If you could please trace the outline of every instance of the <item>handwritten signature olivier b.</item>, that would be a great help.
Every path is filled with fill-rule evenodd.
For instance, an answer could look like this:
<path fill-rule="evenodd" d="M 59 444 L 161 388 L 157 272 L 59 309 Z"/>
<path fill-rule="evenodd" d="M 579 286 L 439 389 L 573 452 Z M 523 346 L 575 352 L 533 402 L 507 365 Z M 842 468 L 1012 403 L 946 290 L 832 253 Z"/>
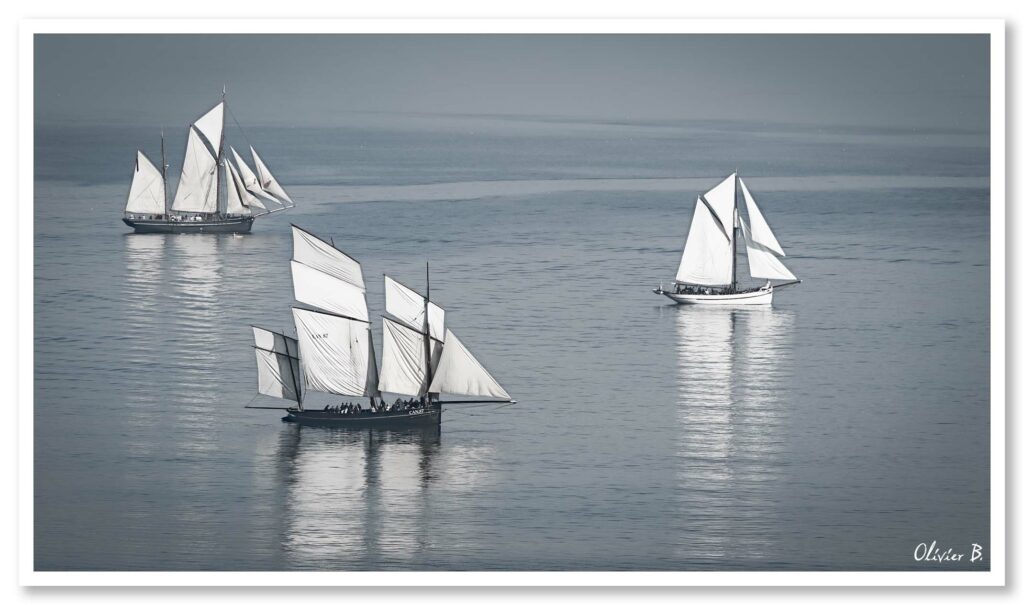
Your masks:
<path fill-rule="evenodd" d="M 968 560 L 972 563 L 983 561 L 983 547 L 976 543 L 972 543 L 970 553 L 968 558 L 968 553 L 958 551 L 951 547 L 940 547 L 935 540 L 930 543 L 922 542 L 916 546 L 913 553 L 915 561 L 921 562 L 944 563 L 962 562 Z"/>

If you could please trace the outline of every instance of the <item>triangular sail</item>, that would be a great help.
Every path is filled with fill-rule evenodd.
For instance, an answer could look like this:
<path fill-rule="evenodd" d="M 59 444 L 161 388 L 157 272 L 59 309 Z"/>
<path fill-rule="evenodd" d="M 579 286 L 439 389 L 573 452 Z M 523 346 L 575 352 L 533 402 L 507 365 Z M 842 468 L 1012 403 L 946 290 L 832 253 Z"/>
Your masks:
<path fill-rule="evenodd" d="M 225 212 L 229 215 L 236 215 L 247 216 L 251 215 L 251 211 L 246 203 L 247 199 L 252 197 L 242 186 L 230 162 L 226 162 L 227 176 L 227 180 L 226 188 L 227 190 Z M 242 199 L 244 195 L 246 199 Z"/>
<path fill-rule="evenodd" d="M 261 394 L 294 401 L 300 401 L 298 378 L 300 374 L 298 356 L 298 344 L 296 340 L 285 335 L 253 326 L 257 367 L 257 391 Z"/>
<path fill-rule="evenodd" d="M 193 123 L 195 128 L 204 136 L 211 146 L 214 154 L 219 155 L 224 124 L 224 108 L 226 104 L 222 101 Z"/>
<path fill-rule="evenodd" d="M 794 274 L 788 270 L 778 258 L 766 247 L 753 240 L 748 230 L 746 223 L 740 218 L 740 224 L 746 244 L 747 256 L 751 276 L 755 278 L 774 280 L 793 281 L 798 281 Z"/>
<path fill-rule="evenodd" d="M 443 342 L 445 334 L 445 311 L 433 303 L 427 303 L 425 298 L 406 286 L 385 275 L 385 311 L 397 319 L 420 331 L 425 331 L 427 320 L 429 316 L 430 332 L 432 337 Z M 430 310 L 425 317 L 425 307 Z"/>
<path fill-rule="evenodd" d="M 269 169 L 256 152 L 254 148 L 249 146 L 259 179 L 259 183 L 262 189 L 276 198 L 285 202 L 290 206 L 294 204 L 286 192 L 276 180 L 271 173 Z"/>
<path fill-rule="evenodd" d="M 703 198 L 707 201 L 715 216 L 719 219 L 731 238 L 732 230 L 736 226 L 733 222 L 734 210 L 736 202 L 736 188 L 737 174 L 733 173 L 713 188 L 704 194 Z"/>
<path fill-rule="evenodd" d="M 739 179 L 742 193 L 745 200 L 750 222 L 749 226 L 750 238 L 757 243 L 771 251 L 775 254 L 781 256 L 786 255 L 767 222 L 763 216 L 753 197 L 742 179 Z"/>
<path fill-rule="evenodd" d="M 293 239 L 293 260 L 325 273 L 359 288 L 365 290 L 365 286 L 360 263 L 329 243 L 306 231 L 293 225 L 292 229 Z"/>
<path fill-rule="evenodd" d="M 303 381 L 306 388 L 321 392 L 341 395 L 375 397 L 379 395 L 372 339 L 368 323 L 303 309 L 292 308 L 299 343 Z"/>
<path fill-rule="evenodd" d="M 217 160 L 202 141 L 196 129 L 191 126 L 181 175 L 172 206 L 172 210 L 186 212 L 213 213 L 217 211 Z"/>
<path fill-rule="evenodd" d="M 280 205 L 281 203 L 272 196 L 263 190 L 259 183 L 259 179 L 235 149 L 231 146 L 231 151 L 234 158 L 237 171 L 245 189 L 251 194 L 255 196 L 260 196 L 263 200 L 268 200 Z M 259 207 L 266 209 L 265 205 L 260 202 Z"/>
<path fill-rule="evenodd" d="M 165 210 L 165 188 L 162 172 L 154 166 L 142 151 L 138 151 L 135 168 L 126 206 L 125 212 L 140 214 L 162 214 Z"/>
<path fill-rule="evenodd" d="M 427 393 L 428 383 L 425 338 L 423 334 L 387 318 L 383 318 L 383 351 L 379 387 L 381 391 L 403 395 L 422 396 Z M 441 353 L 441 343 L 431 338 L 431 368 L 436 367 Z"/>
<path fill-rule="evenodd" d="M 732 283 L 732 272 L 733 254 L 730 230 L 714 214 L 705 200 L 698 198 L 676 276 L 677 282 L 710 286 L 723 286 Z"/>
<path fill-rule="evenodd" d="M 445 393 L 455 395 L 484 397 L 511 400 L 510 396 L 451 331 L 447 329 L 444 347 L 429 389 L 429 393 Z"/>

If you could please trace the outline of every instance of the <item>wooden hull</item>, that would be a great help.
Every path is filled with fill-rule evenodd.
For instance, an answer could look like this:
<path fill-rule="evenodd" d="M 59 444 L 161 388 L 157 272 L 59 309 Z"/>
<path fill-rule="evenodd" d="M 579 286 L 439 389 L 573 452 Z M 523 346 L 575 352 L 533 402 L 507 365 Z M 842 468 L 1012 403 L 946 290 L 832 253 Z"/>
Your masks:
<path fill-rule="evenodd" d="M 255 217 L 246 217 L 224 218 L 202 221 L 170 221 L 154 219 L 132 219 L 125 217 L 122 222 L 134 229 L 136 233 L 249 233 Z"/>
<path fill-rule="evenodd" d="M 360 414 L 342 414 L 320 410 L 288 410 L 288 416 L 283 417 L 282 421 L 302 424 L 357 429 L 365 428 L 370 429 L 395 429 L 421 427 L 435 425 L 440 422 L 441 410 L 440 405 L 429 408 L 423 408 L 393 412 L 382 412 L 378 413 L 364 412 Z"/>
<path fill-rule="evenodd" d="M 771 305 L 773 298 L 773 285 L 753 290 L 726 294 L 722 293 L 714 294 L 704 294 L 676 293 L 659 289 L 653 290 L 657 294 L 662 294 L 678 304 L 695 305 L 740 306 Z"/>

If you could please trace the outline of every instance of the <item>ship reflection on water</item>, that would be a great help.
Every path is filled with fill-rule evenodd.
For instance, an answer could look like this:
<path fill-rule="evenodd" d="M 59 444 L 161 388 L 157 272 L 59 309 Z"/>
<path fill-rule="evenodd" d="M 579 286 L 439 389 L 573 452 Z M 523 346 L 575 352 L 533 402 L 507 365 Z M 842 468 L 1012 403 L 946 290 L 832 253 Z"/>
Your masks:
<path fill-rule="evenodd" d="M 778 539 L 778 496 L 780 488 L 784 426 L 788 421 L 787 403 L 776 395 L 791 372 L 790 344 L 794 315 L 779 309 L 730 309 L 680 306 L 677 310 L 678 403 L 676 417 L 679 428 L 676 449 L 678 461 L 677 490 L 680 515 L 678 554 L 708 561 L 708 565 L 768 560 Z"/>

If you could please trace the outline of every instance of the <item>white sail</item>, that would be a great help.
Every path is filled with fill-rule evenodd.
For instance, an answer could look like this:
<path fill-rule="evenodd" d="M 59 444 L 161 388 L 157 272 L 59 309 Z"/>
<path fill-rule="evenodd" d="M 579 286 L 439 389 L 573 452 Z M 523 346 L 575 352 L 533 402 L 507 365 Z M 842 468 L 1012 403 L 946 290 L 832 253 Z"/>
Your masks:
<path fill-rule="evenodd" d="M 322 392 L 340 395 L 375 397 L 379 395 L 373 347 L 368 323 L 303 309 L 293 308 L 293 315 L 298 336 L 303 380 L 306 388 Z"/>
<path fill-rule="evenodd" d="M 713 214 L 705 201 L 698 198 L 676 277 L 676 281 L 685 283 L 712 286 L 730 285 L 732 281 L 733 259 L 731 233 Z"/>
<path fill-rule="evenodd" d="M 298 401 L 299 393 L 297 380 L 300 374 L 298 362 L 298 342 L 294 339 L 282 334 L 253 326 L 257 366 L 258 392 L 265 395 Z"/>
<path fill-rule="evenodd" d="M 369 318 L 364 290 L 330 275 L 296 261 L 291 261 L 291 266 L 295 300 L 326 311 L 366 322 Z"/>
<path fill-rule="evenodd" d="M 383 391 L 402 395 L 421 396 L 427 393 L 427 365 L 424 335 L 387 318 L 383 318 L 383 350 L 379 388 Z M 438 341 L 431 339 L 431 366 L 436 368 L 442 347 Z"/>
<path fill-rule="evenodd" d="M 430 334 L 434 338 L 443 342 L 445 333 L 444 319 L 445 311 L 433 303 L 427 303 L 424 297 L 393 279 L 385 275 L 385 311 L 408 325 L 421 331 L 425 331 L 425 320 L 424 309 L 426 303 L 429 313 Z"/>
<path fill-rule="evenodd" d="M 217 212 L 217 161 L 203 142 L 194 127 L 189 129 L 189 136 L 181 176 L 172 205 L 172 210 L 189 212 L 212 213 Z"/>
<path fill-rule="evenodd" d="M 258 196 L 264 200 L 268 200 L 281 206 L 281 203 L 272 196 L 263 190 L 256 175 L 234 148 L 230 147 L 234 158 L 237 171 L 245 189 L 254 196 Z M 263 203 L 259 203 L 258 207 L 265 209 L 267 208 Z"/>
<path fill-rule="evenodd" d="M 327 242 L 304 230 L 293 225 L 292 229 L 293 239 L 293 260 L 312 268 L 344 281 L 365 291 L 365 286 L 360 263 Z"/>
<path fill-rule="evenodd" d="M 776 254 L 780 256 L 786 255 L 767 222 L 763 216 L 753 197 L 742 179 L 739 179 L 742 193 L 745 200 L 750 222 L 749 226 L 750 236 L 752 240 Z"/>
<path fill-rule="evenodd" d="M 259 183 L 262 189 L 276 198 L 285 202 L 289 205 L 294 205 L 289 196 L 272 175 L 269 169 L 256 152 L 250 145 L 250 149 L 259 179 Z"/>
<path fill-rule="evenodd" d="M 297 340 L 286 335 L 254 326 L 252 325 L 255 345 L 258 348 L 264 349 L 271 352 L 283 354 L 298 358 L 299 352 Z"/>
<path fill-rule="evenodd" d="M 204 136 L 211 146 L 214 153 L 219 155 L 224 124 L 224 102 L 222 101 L 194 122 L 194 126 Z"/>
<path fill-rule="evenodd" d="M 496 398 L 511 400 L 509 395 L 451 331 L 447 329 L 444 347 L 429 389 L 429 393 L 444 393 L 456 395 Z"/>
<path fill-rule="evenodd" d="M 738 226 L 734 222 L 734 210 L 736 202 L 736 186 L 737 174 L 733 173 L 713 188 L 704 194 L 703 198 L 707 201 L 716 216 L 728 232 L 728 237 L 732 238 L 732 229 Z"/>
<path fill-rule="evenodd" d="M 246 216 L 251 215 L 251 211 L 245 202 L 252 195 L 247 193 L 242 186 L 230 162 L 225 162 L 227 171 L 226 188 L 227 191 L 226 200 L 225 212 L 230 215 L 239 215 Z M 244 195 L 247 199 L 242 199 Z"/>
<path fill-rule="evenodd" d="M 740 218 L 740 224 L 746 244 L 747 256 L 751 276 L 755 278 L 789 281 L 797 281 L 795 275 L 786 268 L 781 261 L 768 248 L 753 240 L 748 230 L 745 222 Z"/>
<path fill-rule="evenodd" d="M 257 364 L 257 391 L 261 394 L 289 400 L 298 401 L 298 394 L 296 378 L 299 374 L 298 361 L 294 358 L 260 349 L 255 349 Z"/>
<path fill-rule="evenodd" d="M 162 172 L 154 166 L 142 151 L 138 151 L 135 168 L 125 211 L 130 213 L 141 214 L 163 214 L 165 210 L 165 190 Z"/>

